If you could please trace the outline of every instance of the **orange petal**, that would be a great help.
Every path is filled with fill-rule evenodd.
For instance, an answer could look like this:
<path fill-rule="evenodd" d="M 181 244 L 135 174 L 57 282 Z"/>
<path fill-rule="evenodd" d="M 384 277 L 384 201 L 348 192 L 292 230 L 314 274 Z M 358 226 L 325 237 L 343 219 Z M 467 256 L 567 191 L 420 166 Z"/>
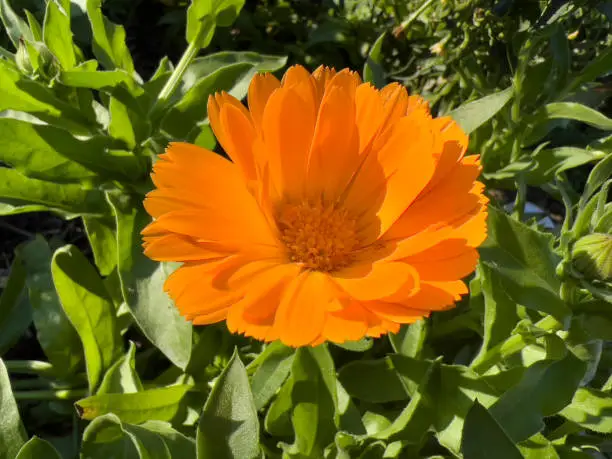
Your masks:
<path fill-rule="evenodd" d="M 369 302 L 364 302 L 363 306 L 373 313 L 383 318 L 393 322 L 402 324 L 413 323 L 423 318 L 423 310 L 412 309 L 399 304 L 380 301 L 371 301 Z"/>
<path fill-rule="evenodd" d="M 421 281 L 419 291 L 414 295 L 402 302 L 403 305 L 409 308 L 427 311 L 435 311 L 448 309 L 454 305 L 455 301 L 460 298 L 459 294 L 468 293 L 465 284 L 461 281 L 439 282 L 431 281 Z"/>
<path fill-rule="evenodd" d="M 252 146 L 255 136 L 255 131 L 249 118 L 240 110 L 233 105 L 229 104 L 224 104 L 220 110 L 220 123 L 224 132 L 224 142 L 222 145 L 225 151 L 242 170 L 247 180 L 252 180 L 256 179 L 256 170 L 255 159 Z"/>
<path fill-rule="evenodd" d="M 467 149 L 468 143 L 468 137 L 455 121 L 448 117 L 442 117 L 432 120 L 432 126 L 437 133 L 436 137 L 438 143 L 436 155 L 437 163 L 435 174 L 427 188 L 428 191 L 440 184 L 445 177 L 454 169 L 456 165 L 463 157 Z"/>
<path fill-rule="evenodd" d="M 336 70 L 328 67 L 320 66 L 313 72 L 312 76 L 315 84 L 317 95 L 318 104 L 322 100 L 325 90 L 327 86 L 331 80 L 336 74 Z"/>
<path fill-rule="evenodd" d="M 391 296 L 399 290 L 407 285 L 411 285 L 418 286 L 418 273 L 409 265 L 405 263 L 387 262 L 380 262 L 376 263 L 368 264 L 363 263 L 354 265 L 332 274 L 333 280 L 348 294 L 355 299 L 362 301 L 376 300 L 382 298 Z"/>
<path fill-rule="evenodd" d="M 426 281 L 430 280 L 437 281 L 451 281 L 460 279 L 472 273 L 476 267 L 479 258 L 478 251 L 472 248 L 466 247 L 464 240 L 450 239 L 443 242 L 413 257 L 406 259 L 406 262 L 411 264 L 418 272 L 421 279 Z"/>
<path fill-rule="evenodd" d="M 367 83 L 361 85 L 357 88 L 355 96 L 356 112 L 356 117 L 359 134 L 359 151 L 363 153 L 371 143 L 380 128 L 383 118 L 383 103 L 379 93 L 372 85 Z"/>
<path fill-rule="evenodd" d="M 309 345 L 320 335 L 324 325 L 326 312 L 326 305 L 331 299 L 331 289 L 326 275 L 317 271 L 311 272 L 305 271 L 291 281 L 284 294 L 276 314 L 274 327 L 279 334 L 281 340 L 284 344 L 295 347 Z"/>
<path fill-rule="evenodd" d="M 391 83 L 383 88 L 380 92 L 381 98 L 383 101 L 384 116 L 383 114 L 383 126 L 387 126 L 391 127 L 397 120 L 407 114 L 408 102 L 409 97 L 406 88 L 398 83 Z"/>
<path fill-rule="evenodd" d="M 308 90 L 303 88 L 301 93 L 294 88 L 281 88 L 274 92 L 269 99 L 264 111 L 263 122 L 263 138 L 270 169 L 270 177 L 277 190 L 287 196 L 301 196 L 305 188 L 306 170 L 307 159 L 311 144 L 315 123 L 315 109 L 313 99 L 308 100 Z"/>
<path fill-rule="evenodd" d="M 325 94 L 321 103 L 313 139 L 308 166 L 308 187 L 311 195 L 321 193 L 330 200 L 336 199 L 347 184 L 358 165 L 359 141 L 357 127 L 355 121 L 355 103 L 348 91 L 340 87 L 332 87 Z M 342 124 L 342 129 L 337 128 Z"/>
<path fill-rule="evenodd" d="M 262 128 L 263 113 L 268 100 L 274 91 L 280 87 L 280 81 L 273 75 L 269 73 L 259 74 L 254 76 L 249 86 L 248 93 L 248 105 L 253 124 L 257 131 L 261 132 Z"/>
<path fill-rule="evenodd" d="M 339 311 L 327 314 L 322 335 L 325 339 L 338 343 L 342 343 L 346 341 L 355 341 L 364 337 L 367 330 L 368 323 L 366 313 L 360 303 L 351 300 L 344 308 Z"/>
<path fill-rule="evenodd" d="M 222 251 L 216 250 L 201 243 L 199 243 L 190 238 L 174 234 L 167 234 L 160 237 L 145 238 L 144 243 L 144 254 L 151 259 L 158 261 L 173 261 L 178 262 L 210 259 L 219 258 L 225 255 Z"/>

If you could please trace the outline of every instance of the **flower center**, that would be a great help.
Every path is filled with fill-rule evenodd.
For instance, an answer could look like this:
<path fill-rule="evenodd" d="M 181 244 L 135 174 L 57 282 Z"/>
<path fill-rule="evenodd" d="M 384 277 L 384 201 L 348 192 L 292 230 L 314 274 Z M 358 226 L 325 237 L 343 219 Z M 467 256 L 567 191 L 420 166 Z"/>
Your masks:
<path fill-rule="evenodd" d="M 356 232 L 356 222 L 346 210 L 337 208 L 332 204 L 326 204 L 319 202 L 302 201 L 298 203 L 282 203 L 277 210 L 277 224 L 280 231 L 280 236 L 288 251 L 289 259 L 293 262 L 302 264 L 307 269 L 328 272 L 334 271 L 348 265 L 352 260 L 352 252 L 358 245 L 358 240 Z"/>

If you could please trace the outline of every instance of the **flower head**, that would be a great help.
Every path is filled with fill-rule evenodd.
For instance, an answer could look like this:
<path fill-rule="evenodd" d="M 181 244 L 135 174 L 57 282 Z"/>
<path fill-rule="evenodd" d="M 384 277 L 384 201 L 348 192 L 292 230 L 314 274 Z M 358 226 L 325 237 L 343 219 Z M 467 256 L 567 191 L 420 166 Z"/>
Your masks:
<path fill-rule="evenodd" d="M 301 66 L 290 67 L 280 82 L 270 74 L 255 75 L 248 92 L 248 109 L 227 93 L 216 94 L 208 102 L 208 116 L 215 135 L 232 161 L 203 148 L 183 143 L 172 143 L 154 166 L 153 180 L 157 188 L 146 196 L 145 207 L 154 220 L 143 232 L 145 253 L 154 260 L 184 262 L 167 280 L 165 288 L 182 314 L 195 324 L 207 324 L 226 320 L 229 330 L 266 341 L 279 340 L 290 346 L 314 345 L 326 341 L 341 342 L 398 331 L 401 324 L 416 322 L 434 311 L 450 308 L 468 290 L 461 279 L 473 271 L 479 258 L 476 248 L 486 238 L 486 202 L 482 184 L 476 181 L 480 171 L 478 156 L 464 156 L 469 139 L 449 117 L 432 118 L 426 101 L 394 83 L 378 91 L 353 72 L 320 68 L 311 74 Z"/>

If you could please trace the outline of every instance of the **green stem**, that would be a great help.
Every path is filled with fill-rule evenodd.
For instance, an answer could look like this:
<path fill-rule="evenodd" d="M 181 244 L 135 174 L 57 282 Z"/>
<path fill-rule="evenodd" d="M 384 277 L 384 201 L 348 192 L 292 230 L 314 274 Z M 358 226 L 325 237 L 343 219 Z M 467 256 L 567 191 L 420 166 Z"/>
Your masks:
<path fill-rule="evenodd" d="M 480 374 L 484 373 L 497 364 L 501 360 L 519 352 L 530 343 L 522 334 L 515 334 L 506 340 L 493 347 L 486 352 L 482 358 L 471 367 L 473 371 Z M 563 325 L 552 316 L 546 316 L 535 324 L 535 327 L 547 332 L 553 332 L 562 329 Z"/>
<path fill-rule="evenodd" d="M 398 35 L 410 27 L 410 26 L 431 4 L 436 0 L 426 0 L 409 18 L 402 22 L 400 26 L 394 31 L 395 35 Z"/>
<path fill-rule="evenodd" d="M 48 390 L 26 391 L 17 391 L 13 393 L 16 400 L 75 400 L 83 398 L 89 395 L 88 389 L 62 389 L 60 390 Z"/>
<path fill-rule="evenodd" d="M 208 32 L 208 28 L 203 25 L 201 25 L 195 38 L 191 41 L 169 79 L 168 80 L 160 92 L 154 105 L 150 111 L 153 112 L 161 105 L 163 105 L 175 92 L 186 70 L 201 49 L 201 41 L 203 36 Z"/>
<path fill-rule="evenodd" d="M 9 360 L 4 362 L 9 373 L 28 374 L 37 375 L 43 377 L 54 377 L 53 367 L 49 362 L 30 360 Z"/>

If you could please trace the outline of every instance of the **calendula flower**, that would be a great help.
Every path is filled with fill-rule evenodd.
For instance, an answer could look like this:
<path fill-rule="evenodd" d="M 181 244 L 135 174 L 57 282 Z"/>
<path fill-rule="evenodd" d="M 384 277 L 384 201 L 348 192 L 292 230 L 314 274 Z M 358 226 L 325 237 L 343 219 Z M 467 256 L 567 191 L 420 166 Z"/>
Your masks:
<path fill-rule="evenodd" d="M 230 331 L 266 341 L 279 340 L 290 346 L 316 345 L 325 341 L 341 342 L 398 331 L 401 324 L 412 323 L 435 311 L 450 308 L 468 290 L 461 279 L 473 271 L 479 258 L 476 248 L 486 237 L 486 201 L 482 184 L 476 181 L 480 169 L 478 156 L 464 156 L 469 139 L 449 117 L 432 118 L 425 101 L 393 83 L 379 91 L 352 72 L 320 68 L 311 74 L 300 66 L 293 66 L 280 81 L 270 74 L 255 75 L 248 90 L 248 109 L 230 95 L 221 92 L 208 100 L 208 116 L 214 133 L 231 160 L 200 147 L 173 142 L 154 165 L 153 180 L 157 188 L 146 196 L 145 207 L 154 220 L 143 232 L 145 253 L 154 260 L 184 262 L 168 279 L 164 287 L 184 317 L 196 324 L 208 324 L 225 320 Z"/>

